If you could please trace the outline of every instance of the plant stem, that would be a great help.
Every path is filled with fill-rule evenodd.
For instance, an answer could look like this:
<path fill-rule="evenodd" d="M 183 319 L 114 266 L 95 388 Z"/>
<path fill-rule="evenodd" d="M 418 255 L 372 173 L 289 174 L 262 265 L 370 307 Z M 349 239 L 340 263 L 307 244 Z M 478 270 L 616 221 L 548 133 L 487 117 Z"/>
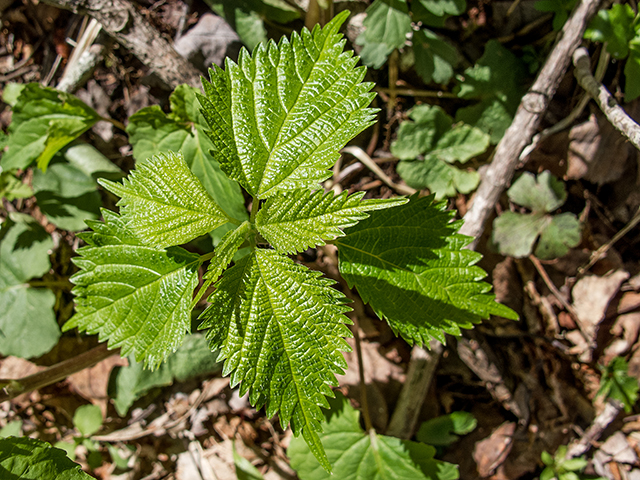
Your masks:
<path fill-rule="evenodd" d="M 60 381 L 75 373 L 92 366 L 101 361 L 115 354 L 120 354 L 120 349 L 109 350 L 106 342 L 86 352 L 47 368 L 32 375 L 19 379 L 4 379 L 0 380 L 0 385 L 2 389 L 0 392 L 0 402 L 10 400 L 22 394 L 36 390 Z"/>
<path fill-rule="evenodd" d="M 113 125 L 124 132 L 126 132 L 126 126 L 122 123 L 114 119 L 107 117 L 102 117 L 101 120 L 111 123 Z"/>
<path fill-rule="evenodd" d="M 253 198 L 250 215 L 250 221 L 252 224 L 255 223 L 255 218 L 259 209 L 259 199 L 257 198 Z"/>
<path fill-rule="evenodd" d="M 354 337 L 358 364 L 361 395 L 361 405 L 366 431 L 371 431 L 373 428 L 369 408 L 364 372 L 363 357 L 359 332 L 359 327 L 358 316 L 353 314 L 354 328 Z"/>
<path fill-rule="evenodd" d="M 26 283 L 31 287 L 45 287 L 50 289 L 54 289 L 56 288 L 69 291 L 75 286 L 67 279 L 63 280 L 52 281 L 46 280 L 32 280 Z"/>

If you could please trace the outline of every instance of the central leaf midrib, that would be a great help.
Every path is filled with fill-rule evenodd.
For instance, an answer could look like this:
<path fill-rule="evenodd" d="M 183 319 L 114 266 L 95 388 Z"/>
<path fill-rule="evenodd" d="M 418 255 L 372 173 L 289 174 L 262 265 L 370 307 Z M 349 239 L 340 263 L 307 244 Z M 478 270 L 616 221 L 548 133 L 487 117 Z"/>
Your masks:
<path fill-rule="evenodd" d="M 322 46 L 319 50 L 319 53 L 306 79 L 303 81 L 301 86 L 297 93 L 290 109 L 286 111 L 285 117 L 280 125 L 273 145 L 269 150 L 269 155 L 262 170 L 260 181 L 258 185 L 257 191 L 260 192 L 262 188 L 264 179 L 265 178 L 264 174 L 272 158 L 273 154 L 277 147 L 281 147 L 287 143 L 280 143 L 280 138 L 285 124 L 289 121 L 291 113 L 296 105 L 301 94 L 306 88 L 310 78 L 311 78 L 316 70 L 325 51 L 326 42 L 327 38 L 325 38 Z M 306 129 L 303 129 L 292 138 L 297 138 Z M 252 88 L 252 96 L 254 99 L 254 112 L 255 110 L 255 96 Z M 293 54 L 295 57 L 293 43 L 291 43 L 292 56 Z M 302 162 L 301 162 L 287 175 L 289 176 Z M 329 86 L 333 86 L 341 77 L 337 77 L 336 81 Z M 276 90 L 278 86 L 278 76 L 276 76 Z M 279 58 L 279 64 L 282 59 L 281 55 Z M 303 48 L 308 51 L 305 45 Z M 320 114 L 321 117 L 326 111 Z M 257 116 L 255 119 L 257 126 Z M 281 180 L 278 184 L 283 182 Z M 300 41 L 303 41 L 301 37 Z"/>
<path fill-rule="evenodd" d="M 301 392 L 299 386 L 299 380 L 294 373 L 292 366 L 292 361 L 287 348 L 283 332 L 282 331 L 280 323 L 275 315 L 273 315 L 276 320 L 276 323 L 283 347 L 283 351 L 287 361 L 292 380 L 294 384 L 297 396 L 297 403 L 300 407 L 302 414 L 305 419 L 305 427 L 312 428 L 312 423 L 309 418 L 307 410 L 303 405 Z M 261 262 L 256 254 L 256 264 L 261 278 L 266 288 L 270 306 L 272 312 L 275 312 L 271 295 L 273 288 L 269 288 L 269 284 L 267 282 L 263 273 Z M 291 410 L 292 416 L 295 411 L 295 407 Z"/>

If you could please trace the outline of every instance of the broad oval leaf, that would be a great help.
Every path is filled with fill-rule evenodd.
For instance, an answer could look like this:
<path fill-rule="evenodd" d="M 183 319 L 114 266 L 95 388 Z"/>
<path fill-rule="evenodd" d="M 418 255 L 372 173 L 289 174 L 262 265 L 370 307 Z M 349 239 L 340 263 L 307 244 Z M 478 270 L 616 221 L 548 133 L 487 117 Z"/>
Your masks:
<path fill-rule="evenodd" d="M 36 220 L 24 214 L 11 213 L 0 229 L 0 304 L 3 308 L 0 312 L 0 353 L 4 355 L 12 355 L 26 358 L 37 357 L 49 351 L 57 342 L 60 336 L 60 332 L 53 309 L 56 299 L 52 290 L 30 288 L 27 282 L 31 278 L 43 276 L 51 267 L 48 251 L 53 248 L 52 238 Z M 36 337 L 32 332 L 39 332 Z"/>
<path fill-rule="evenodd" d="M 317 187 L 318 183 L 330 176 L 328 169 L 338 160 L 340 148 L 372 123 L 375 110 L 367 108 L 375 94 L 370 92 L 373 83 L 361 83 L 365 74 L 364 67 L 356 67 L 358 60 L 351 51 L 343 52 L 344 42 L 337 30 L 349 14 L 345 11 L 338 15 L 323 28 L 316 26 L 311 33 L 304 28 L 300 35 L 294 32 L 291 41 L 283 37 L 277 45 L 273 42 L 256 47 L 252 57 L 243 49 L 237 64 L 228 60 L 224 71 L 217 67 L 210 71 L 210 82 L 203 81 L 205 96 L 200 97 L 204 115 L 211 128 L 210 136 L 214 146 L 214 155 L 227 175 L 238 182 L 254 197 L 263 199 L 273 195 L 278 191 Z"/>
<path fill-rule="evenodd" d="M 320 423 L 323 417 L 319 406 L 328 406 L 325 396 L 333 396 L 330 386 L 338 384 L 335 375 L 344 371 L 346 364 L 341 352 L 351 350 L 343 337 L 351 336 L 346 324 L 351 322 L 343 313 L 349 309 L 345 305 L 346 299 L 336 290 L 331 287 L 332 281 L 320 277 L 320 272 L 313 271 L 272 250 L 257 249 L 228 269 L 209 299 L 211 304 L 200 317 L 203 321 L 199 328 L 208 328 L 207 336 L 211 342 L 211 348 L 221 350 L 219 359 L 225 359 L 223 375 L 231 374 L 231 386 L 241 383 L 240 394 L 248 392 L 251 403 L 259 407 L 265 404 L 268 417 L 278 413 L 283 427 L 290 423 L 295 434 L 302 434 L 314 454 L 326 469 L 331 470 L 317 434 L 322 430 Z"/>
<path fill-rule="evenodd" d="M 395 209 L 371 213 L 370 217 L 347 230 L 347 236 L 336 240 L 340 254 L 339 269 L 350 286 L 355 285 L 364 301 L 370 303 L 376 313 L 387 320 L 393 330 L 411 343 L 427 345 L 432 338 L 444 343 L 444 334 L 460 335 L 460 328 L 469 328 L 491 314 L 517 319 L 517 315 L 511 309 L 495 302 L 494 296 L 489 294 L 490 285 L 481 281 L 487 274 L 474 264 L 481 258 L 480 254 L 464 248 L 471 239 L 456 233 L 461 222 L 451 222 L 453 213 L 445 211 L 445 203 L 433 204 L 433 197 L 413 198 L 409 203 Z"/>
<path fill-rule="evenodd" d="M 304 251 L 308 248 L 326 244 L 325 240 L 331 240 L 344 235 L 343 229 L 355 225 L 358 221 L 368 217 L 368 211 L 390 208 L 408 202 L 405 198 L 361 200 L 366 192 L 359 192 L 347 197 L 347 191 L 335 196 L 332 192 L 297 190 L 282 196 L 274 197 L 268 200 L 256 215 L 256 226 L 261 235 L 279 252 L 287 254 Z"/>
<path fill-rule="evenodd" d="M 338 398 L 330 400 L 332 410 L 324 413 L 328 420 L 320 437 L 334 470 L 331 476 L 315 462 L 308 447 L 298 439 L 293 438 L 287 451 L 293 467 L 301 480 L 327 480 L 333 477 L 342 480 L 454 480 L 459 478 L 457 466 L 434 458 L 435 448 L 428 445 L 377 434 L 373 431 L 365 433 L 360 426 L 359 414 L 342 395 L 338 394 Z"/>
<path fill-rule="evenodd" d="M 0 470 L 4 478 L 26 480 L 94 480 L 91 476 L 82 471 L 81 467 L 68 458 L 65 451 L 54 447 L 47 443 L 39 440 L 26 437 L 8 437 L 0 440 Z"/>
<path fill-rule="evenodd" d="M 3 155 L 0 165 L 6 170 L 28 167 L 32 162 L 37 161 L 38 167 L 45 171 L 55 153 L 90 128 L 102 118 L 97 113 L 83 102 L 71 94 L 44 87 L 37 83 L 30 83 L 21 90 L 13 109 L 12 121 L 9 128 L 10 132 L 7 152 Z"/>
<path fill-rule="evenodd" d="M 66 331 L 76 327 L 91 334 L 99 334 L 100 340 L 108 339 L 110 348 L 120 347 L 123 355 L 133 353 L 137 361 L 143 361 L 153 368 L 165 360 L 181 343 L 191 324 L 190 311 L 191 298 L 198 281 L 199 257 L 177 247 L 160 250 L 142 244 L 127 227 L 122 218 L 111 212 L 103 210 L 105 222 L 87 222 L 94 231 L 79 234 L 89 245 L 78 250 L 79 256 L 73 260 L 82 269 L 70 279 L 77 285 L 72 292 L 76 295 L 76 313 L 62 328 Z"/>
<path fill-rule="evenodd" d="M 128 226 L 143 242 L 153 246 L 164 247 L 186 243 L 201 235 L 205 234 L 231 220 L 214 201 L 183 160 L 182 155 L 170 152 L 157 155 L 145 162 L 138 165 L 134 171 L 120 184 L 105 180 L 99 180 L 100 184 L 121 198 L 117 205 L 121 207 L 121 213 Z"/>

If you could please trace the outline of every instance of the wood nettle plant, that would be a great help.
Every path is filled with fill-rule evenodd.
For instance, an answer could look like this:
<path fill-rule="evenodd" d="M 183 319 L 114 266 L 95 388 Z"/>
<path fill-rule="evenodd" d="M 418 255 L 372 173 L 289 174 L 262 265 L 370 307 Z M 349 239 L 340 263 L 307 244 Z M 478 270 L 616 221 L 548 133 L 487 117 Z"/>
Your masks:
<path fill-rule="evenodd" d="M 515 313 L 495 301 L 481 269 L 475 265 L 481 255 L 463 248 L 471 240 L 456 233 L 460 226 L 442 204 L 434 204 L 432 198 L 363 199 L 364 193 L 334 195 L 320 191 L 320 182 L 328 178 L 342 146 L 373 123 L 376 110 L 368 107 L 374 96 L 371 83 L 362 83 L 366 68 L 357 66 L 358 58 L 345 51 L 339 28 L 348 15 L 344 11 L 327 24 L 256 48 L 251 55 L 243 50 L 237 64 L 227 60 L 225 71 L 214 67 L 199 99 L 210 130 L 214 156 L 227 176 L 240 184 L 253 199 L 249 221 L 236 220 L 214 201 L 178 153 L 160 153 L 139 164 L 122 184 L 101 179 L 102 186 L 119 196 L 120 215 L 104 210 L 104 222 L 88 221 L 92 231 L 80 234 L 86 243 L 75 260 L 80 270 L 73 278 L 78 312 L 63 326 L 93 333 L 154 369 L 179 347 L 191 325 L 191 311 L 209 286 L 216 282 L 198 328 L 206 329 L 211 348 L 225 361 L 223 370 L 257 408 L 265 406 L 268 417 L 278 414 L 281 423 L 302 436 L 325 470 L 331 468 L 319 437 L 324 417 L 320 407 L 327 407 L 337 375 L 347 367 L 342 352 L 350 349 L 346 297 L 326 278 L 287 256 L 331 241 L 339 247 L 341 274 L 391 327 L 411 344 L 427 344 L 433 337 L 443 342 L 445 333 L 455 334 L 492 314 L 513 318 Z M 178 246 L 225 224 L 234 224 L 212 253 L 198 256 Z M 199 266 L 208 261 L 204 284 L 195 295 Z M 250 252 L 229 267 L 241 246 Z"/>

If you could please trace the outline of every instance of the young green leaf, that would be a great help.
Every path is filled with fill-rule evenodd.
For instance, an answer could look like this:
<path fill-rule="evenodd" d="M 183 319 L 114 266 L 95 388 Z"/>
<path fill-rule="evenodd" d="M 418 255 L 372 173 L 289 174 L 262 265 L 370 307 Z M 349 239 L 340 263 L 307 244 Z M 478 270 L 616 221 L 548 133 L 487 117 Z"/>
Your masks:
<path fill-rule="evenodd" d="M 121 198 L 118 204 L 129 228 L 146 244 L 161 247 L 183 244 L 224 224 L 231 220 L 213 200 L 196 177 L 192 173 L 180 154 L 171 153 L 159 154 L 142 163 L 124 180 L 122 185 L 105 180 L 98 181 L 100 184 Z"/>
<path fill-rule="evenodd" d="M 492 240 L 500 253 L 518 258 L 529 256 L 537 239 L 539 238 L 534 254 L 541 259 L 552 259 L 565 255 L 569 249 L 578 245 L 581 239 L 581 225 L 573 213 L 566 213 L 553 216 L 546 214 L 557 209 L 565 202 L 567 195 L 563 182 L 554 177 L 550 172 L 544 171 L 536 177 L 528 172 L 523 173 L 513 184 L 507 193 L 511 201 L 532 210 L 532 214 L 523 214 L 512 212 L 505 212 L 494 221 Z"/>
<path fill-rule="evenodd" d="M 437 106 L 423 105 L 419 105 L 410 110 L 408 120 L 401 123 L 397 133 L 398 139 L 391 144 L 391 153 L 402 160 L 415 160 L 415 158 L 434 148 L 438 139 L 451 129 L 453 122 L 450 116 L 446 114 L 442 108 Z"/>
<path fill-rule="evenodd" d="M 0 304 L 3 308 L 0 312 L 0 354 L 5 355 L 12 355 L 26 358 L 37 357 L 49 351 L 57 342 L 60 336 L 60 331 L 53 310 L 56 299 L 52 290 L 30 288 L 26 282 L 31 278 L 40 277 L 51 269 L 49 258 L 49 250 L 53 248 L 53 242 L 50 235 L 31 217 L 23 214 L 11 213 L 9 219 L 4 222 L 0 231 Z M 39 332 L 35 338 L 33 332 Z"/>
<path fill-rule="evenodd" d="M 421 22 L 425 25 L 436 27 L 444 27 L 446 19 L 451 16 L 464 14 L 466 7 L 466 0 L 413 0 L 411 4 L 412 17 L 414 22 Z"/>
<path fill-rule="evenodd" d="M 144 364 L 136 361 L 132 355 L 128 357 L 129 365 L 118 370 L 115 379 L 115 390 L 112 395 L 114 407 L 120 416 L 125 416 L 133 403 L 154 388 L 170 385 L 175 381 L 184 381 L 191 378 L 203 375 L 212 374 L 221 370 L 222 365 L 217 362 L 209 347 L 208 342 L 203 334 L 192 334 L 186 336 L 183 342 L 173 354 L 168 357 L 166 362 L 153 371 L 144 368 Z"/>
<path fill-rule="evenodd" d="M 491 286 L 479 280 L 486 276 L 485 271 L 474 265 L 481 258 L 480 254 L 464 248 L 471 239 L 456 233 L 461 222 L 451 222 L 452 213 L 445 211 L 445 204 L 433 204 L 433 197 L 413 198 L 409 203 L 391 210 L 375 212 L 367 219 L 346 231 L 347 236 L 336 240 L 340 254 L 339 269 L 350 286 L 356 286 L 363 300 L 371 305 L 378 315 L 387 320 L 393 330 L 411 343 L 427 345 L 432 337 L 444 343 L 444 334 L 460 335 L 460 328 L 470 328 L 476 323 L 492 314 L 514 319 L 519 318 L 512 310 L 495 302 L 493 295 L 487 294 Z"/>
<path fill-rule="evenodd" d="M 236 449 L 234 443 L 233 448 L 233 458 L 236 472 L 237 480 L 264 480 L 264 478 L 253 464 L 243 457 L 239 455 Z"/>
<path fill-rule="evenodd" d="M 631 6 L 627 4 L 615 4 L 609 9 L 599 10 L 589 25 L 585 33 L 584 37 L 595 41 L 607 44 L 607 50 L 615 59 L 624 59 L 628 54 L 628 44 L 635 37 L 634 22 L 636 15 Z"/>
<path fill-rule="evenodd" d="M 52 157 L 62 148 L 97 123 L 101 118 L 94 110 L 72 95 L 49 88 L 43 87 L 36 83 L 30 83 L 22 89 L 13 110 L 12 121 L 9 127 L 10 133 L 7 152 L 3 156 L 0 163 L 3 169 L 8 170 L 28 167 L 32 162 L 37 161 L 38 167 L 45 171 Z"/>
<path fill-rule="evenodd" d="M 212 349 L 220 349 L 219 360 L 225 359 L 223 375 L 231 374 L 231 386 L 241 383 L 240 394 L 248 392 L 251 403 L 259 407 L 265 404 L 268 417 L 278 413 L 282 425 L 287 426 L 290 422 L 295 435 L 301 434 L 325 469 L 331 469 L 318 436 L 322 416 L 319 406 L 327 406 L 325 396 L 333 396 L 330 386 L 337 385 L 335 374 L 343 372 L 347 365 L 341 352 L 351 350 L 343 338 L 351 335 L 345 324 L 351 323 L 343 313 L 349 309 L 344 304 L 347 300 L 330 285 L 334 282 L 319 277 L 320 273 L 309 269 L 272 250 L 257 249 L 228 269 L 209 300 L 211 304 L 202 314 L 200 329 L 210 329 L 207 333 Z"/>
<path fill-rule="evenodd" d="M 431 31 L 426 29 L 422 29 L 413 33 L 413 49 L 415 57 L 415 68 L 417 73 L 421 76 L 425 83 L 435 82 L 441 84 L 447 84 L 453 75 L 454 69 L 460 61 L 460 57 L 455 47 L 451 45 L 438 35 Z"/>
<path fill-rule="evenodd" d="M 356 40 L 356 44 L 364 46 L 360 54 L 363 64 L 379 69 L 386 61 L 389 54 L 395 49 L 402 48 L 406 43 L 407 35 L 411 33 L 411 18 L 409 14 L 406 0 L 375 0 L 366 10 L 367 16 L 363 23 L 365 30 Z"/>
<path fill-rule="evenodd" d="M 2 171 L 0 174 L 0 199 L 5 198 L 10 202 L 18 198 L 27 198 L 33 195 L 33 191 L 28 184 L 24 183 L 9 171 Z"/>
<path fill-rule="evenodd" d="M 166 114 L 157 106 L 146 107 L 131 116 L 127 130 L 133 149 L 133 155 L 138 163 L 145 161 L 159 152 L 173 151 L 182 153 L 184 160 L 215 202 L 230 216 L 241 221 L 247 220 L 248 216 L 241 190 L 238 184 L 223 173 L 218 162 L 210 153 L 214 146 L 205 132 L 209 127 L 200 111 L 200 105 L 196 96 L 197 89 L 186 85 L 179 85 L 170 96 L 171 113 Z M 230 229 L 231 225 L 223 225 L 211 233 L 215 243 Z"/>
<path fill-rule="evenodd" d="M 455 119 L 477 127 L 489 134 L 493 143 L 497 143 L 502 137 L 510 124 L 524 92 L 523 81 L 526 77 L 526 71 L 523 65 L 511 52 L 494 40 L 490 40 L 486 45 L 484 54 L 473 67 L 466 69 L 463 75 L 458 77 L 460 82 L 458 93 L 460 98 L 480 100 L 478 104 L 458 109 Z"/>
<path fill-rule="evenodd" d="M 391 152 L 405 160 L 414 160 L 400 162 L 397 170 L 406 183 L 416 189 L 428 188 L 439 199 L 446 196 L 455 196 L 457 192 L 468 193 L 477 187 L 479 180 L 478 172 L 461 170 L 450 164 L 455 162 L 464 163 L 470 159 L 481 154 L 489 147 L 490 137 L 480 129 L 464 124 L 452 125 L 452 119 L 438 107 L 420 106 L 413 109 L 409 117 L 414 121 L 403 121 L 399 129 L 397 139 L 392 145 Z M 417 159 L 418 155 L 423 155 L 424 159 Z"/>
<path fill-rule="evenodd" d="M 44 172 L 37 170 L 34 174 L 32 183 L 38 205 L 49 221 L 62 230 L 78 231 L 86 228 L 85 220 L 97 220 L 100 216 L 101 197 L 97 190 L 97 184 L 91 177 L 79 169 L 68 163 L 54 163 Z"/>
<path fill-rule="evenodd" d="M 534 3 L 534 8 L 539 11 L 546 12 L 554 12 L 553 27 L 555 31 L 561 30 L 568 17 L 575 5 L 576 0 L 539 0 Z"/>
<path fill-rule="evenodd" d="M 256 226 L 261 235 L 277 250 L 281 253 L 289 254 L 304 251 L 308 248 L 324 244 L 326 240 L 331 240 L 344 235 L 343 229 L 355 225 L 358 221 L 368 217 L 367 212 L 396 206 L 408 202 L 403 198 L 361 200 L 366 192 L 359 192 L 347 197 L 347 191 L 335 196 L 332 192 L 297 190 L 280 197 L 273 197 L 268 200 L 258 213 L 256 219 Z"/>
<path fill-rule="evenodd" d="M 82 405 L 76 409 L 73 418 L 73 423 L 83 437 L 89 437 L 98 431 L 102 425 L 103 421 L 102 413 L 100 407 L 96 405 Z"/>
<path fill-rule="evenodd" d="M 137 361 L 143 361 L 149 366 L 156 367 L 168 357 L 181 343 L 191 324 L 190 315 L 191 298 L 198 281 L 197 271 L 201 262 L 198 256 L 177 247 L 160 250 L 145 245 L 128 229 L 122 217 L 103 209 L 104 222 L 87 222 L 93 231 L 79 235 L 89 244 L 77 251 L 81 256 L 73 260 L 82 269 L 70 279 L 77 285 L 73 291 L 76 296 L 76 314 L 63 326 L 65 331 L 76 327 L 91 334 L 99 333 L 101 341 L 107 339 L 111 348 L 121 347 L 123 355 L 133 353 Z"/>
<path fill-rule="evenodd" d="M 423 423 L 416 434 L 416 439 L 420 442 L 435 446 L 446 446 L 455 442 L 459 439 L 459 435 L 464 435 L 474 430 L 477 425 L 477 421 L 473 415 L 467 412 L 460 411 L 456 411 L 449 414 L 440 416 L 429 420 Z"/>
<path fill-rule="evenodd" d="M 623 403 L 626 413 L 630 413 L 638 399 L 639 385 L 637 379 L 628 375 L 628 364 L 624 358 L 620 357 L 615 357 L 608 365 L 599 367 L 602 373 L 601 384 L 596 396 L 601 395 L 607 398 L 615 399 Z"/>
<path fill-rule="evenodd" d="M 330 478 L 356 480 L 381 480 L 385 479 L 404 480 L 454 480 L 459 478 L 457 466 L 434 458 L 435 448 L 431 446 L 387 436 L 379 435 L 372 431 L 364 433 L 360 425 L 359 414 L 342 395 L 338 394 L 338 398 L 329 400 L 332 409 L 324 412 L 327 419 L 324 433 L 319 436 L 326 450 L 328 458 L 334 469 L 334 476 L 330 475 L 315 462 L 307 445 L 299 439 L 293 438 L 287 451 L 291 464 L 301 480 L 326 480 Z"/>
<path fill-rule="evenodd" d="M 238 65 L 228 59 L 225 71 L 218 68 L 210 70 L 211 83 L 203 81 L 206 97 L 200 97 L 204 114 L 211 128 L 210 136 L 214 145 L 215 156 L 226 174 L 238 182 L 254 197 L 262 199 L 272 196 L 277 192 L 302 188 L 317 188 L 319 182 L 329 177 L 330 173 L 327 169 L 337 161 L 340 149 L 352 138 L 371 124 L 376 110 L 367 108 L 375 94 L 368 92 L 374 84 L 361 82 L 365 74 L 364 67 L 356 67 L 358 59 L 343 50 L 344 42 L 337 30 L 349 14 L 345 11 L 338 15 L 322 29 L 317 25 L 310 34 L 305 28 L 300 35 L 293 33 L 291 41 L 283 37 L 279 44 L 260 45 L 253 51 L 253 59 L 245 49 L 241 52 Z"/>
<path fill-rule="evenodd" d="M 82 471 L 81 466 L 75 463 L 67 457 L 65 451 L 54 447 L 47 443 L 39 440 L 25 437 L 12 437 L 0 440 L 0 470 L 7 479 L 34 480 L 94 480 L 91 476 Z"/>

